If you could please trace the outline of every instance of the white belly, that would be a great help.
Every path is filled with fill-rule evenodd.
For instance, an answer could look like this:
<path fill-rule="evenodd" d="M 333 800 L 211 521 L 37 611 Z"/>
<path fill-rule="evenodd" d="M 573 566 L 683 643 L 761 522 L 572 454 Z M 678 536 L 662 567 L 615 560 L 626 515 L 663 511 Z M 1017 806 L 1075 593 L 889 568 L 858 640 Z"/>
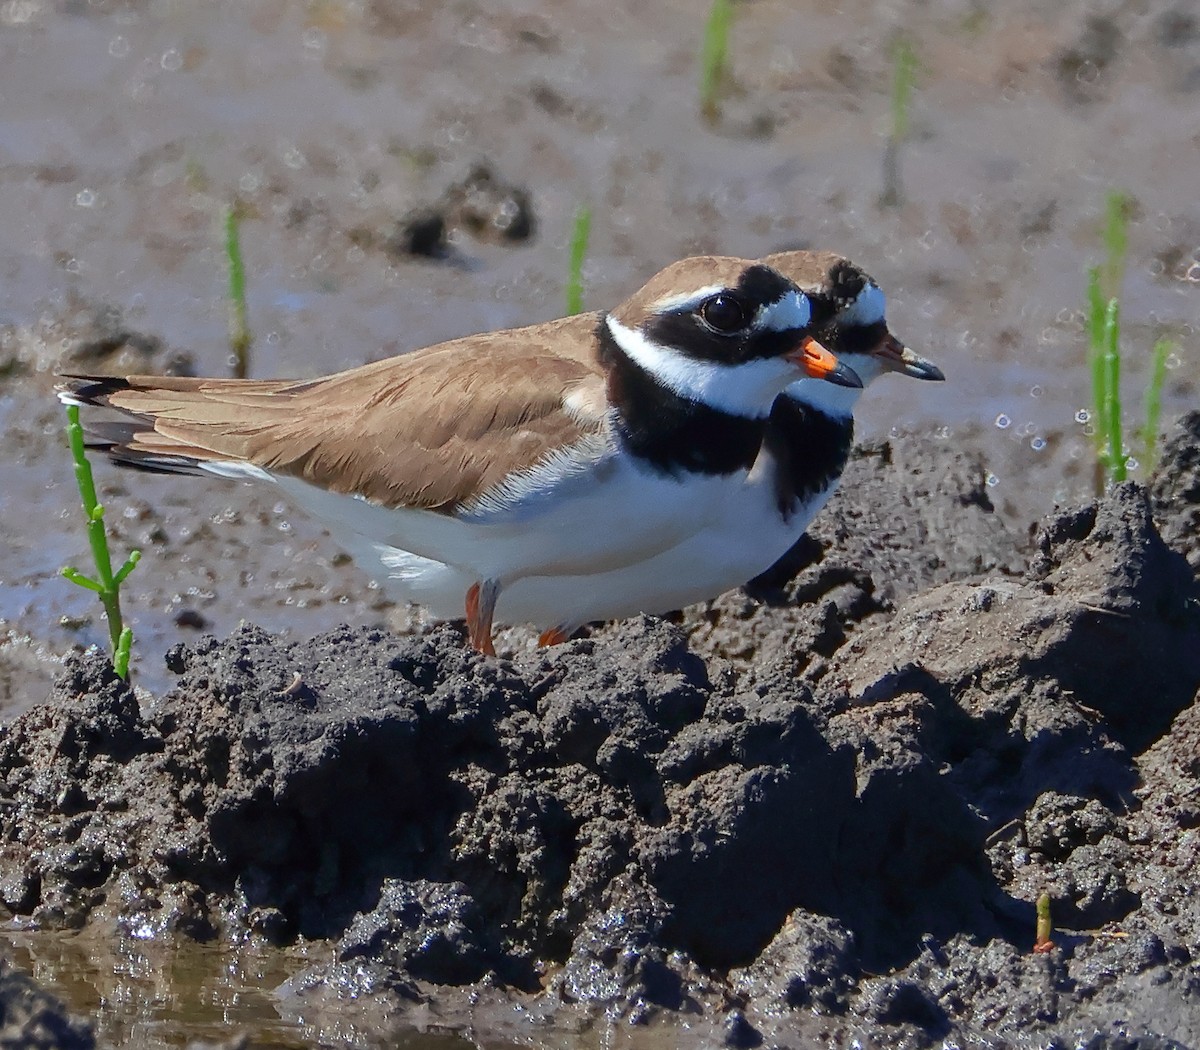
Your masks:
<path fill-rule="evenodd" d="M 745 483 L 746 472 L 722 476 L 684 475 L 679 479 L 642 466 L 623 455 L 611 454 L 584 470 L 552 477 L 551 482 L 455 516 L 414 508 L 387 508 L 321 488 L 294 477 L 271 475 L 255 468 L 221 466 L 222 473 L 273 480 L 297 506 L 319 518 L 350 552 L 362 558 L 369 549 L 395 582 L 392 592 L 430 606 L 434 614 L 460 616 L 466 587 L 485 578 L 498 581 L 503 590 L 526 576 L 557 577 L 601 573 L 651 558 L 719 519 L 732 496 Z M 421 560 L 441 565 L 457 593 L 454 613 L 438 597 L 451 586 L 432 582 L 444 572 L 420 567 Z"/>
<path fill-rule="evenodd" d="M 666 549 L 625 565 L 591 573 L 536 574 L 516 579 L 500 593 L 496 609 L 497 622 L 572 630 L 590 621 L 617 619 L 641 613 L 660 614 L 708 599 L 745 583 L 767 569 L 796 542 L 835 489 L 835 485 L 810 500 L 785 521 L 776 507 L 771 461 L 762 459 L 740 486 L 727 490 L 727 497 L 705 526 Z M 464 595 L 475 579 L 460 569 L 385 545 L 376 545 L 362 554 L 383 568 L 385 589 L 394 599 L 421 604 L 436 618 L 462 618 Z"/>
<path fill-rule="evenodd" d="M 712 524 L 672 547 L 635 564 L 587 576 L 533 577 L 520 581 L 502 596 L 497 612 L 506 622 L 532 622 L 543 628 L 554 626 L 569 631 L 590 621 L 618 619 L 640 613 L 661 614 L 716 597 L 726 591 L 741 586 L 768 569 L 793 546 L 834 491 L 836 484 L 811 499 L 785 520 L 778 510 L 772 476 L 773 464 L 760 458 L 755 474 Z"/>

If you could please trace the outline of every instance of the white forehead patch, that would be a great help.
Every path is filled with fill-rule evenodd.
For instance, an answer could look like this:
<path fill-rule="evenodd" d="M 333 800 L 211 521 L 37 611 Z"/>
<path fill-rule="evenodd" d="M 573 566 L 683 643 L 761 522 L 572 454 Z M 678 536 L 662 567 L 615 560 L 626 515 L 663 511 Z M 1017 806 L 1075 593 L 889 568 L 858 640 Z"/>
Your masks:
<path fill-rule="evenodd" d="M 787 331 L 807 327 L 811 319 L 811 310 L 808 298 L 795 290 L 787 292 L 784 297 L 771 304 L 759 308 L 755 324 L 760 328 L 772 331 Z"/>
<path fill-rule="evenodd" d="M 853 302 L 839 313 L 838 320 L 844 324 L 865 325 L 872 325 L 884 320 L 886 309 L 886 298 L 881 288 L 872 281 L 868 281 Z"/>
<path fill-rule="evenodd" d="M 711 296 L 728 290 L 722 285 L 711 285 L 686 293 L 669 296 L 655 302 L 652 308 L 655 313 L 662 314 L 670 312 L 692 309 Z"/>

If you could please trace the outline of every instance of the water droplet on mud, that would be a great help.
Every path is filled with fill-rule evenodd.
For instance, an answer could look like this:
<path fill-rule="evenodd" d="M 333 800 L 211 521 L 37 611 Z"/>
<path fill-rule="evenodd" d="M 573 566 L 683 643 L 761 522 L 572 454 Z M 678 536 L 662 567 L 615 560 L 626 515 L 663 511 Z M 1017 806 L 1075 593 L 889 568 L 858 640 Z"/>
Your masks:
<path fill-rule="evenodd" d="M 1043 392 L 1043 388 L 1039 385 L 1036 384 L 1031 387 L 1029 392 L 1031 397 L 1038 398 L 1042 396 Z"/>
<path fill-rule="evenodd" d="M 1074 418 L 1077 423 L 1086 424 L 1090 421 L 1090 410 L 1082 408 L 1075 412 Z"/>
<path fill-rule="evenodd" d="M 999 478 L 993 473 L 989 472 L 985 479 L 985 484 L 989 487 L 993 487 L 998 484 Z"/>
<path fill-rule="evenodd" d="M 995 426 L 1000 429 L 1006 429 L 1011 426 L 1012 421 L 1010 417 L 1002 413 L 995 418 Z"/>
<path fill-rule="evenodd" d="M 1036 452 L 1040 452 L 1046 447 L 1047 443 L 1043 437 L 1039 436 L 1036 436 L 1030 440 L 1030 447 Z"/>
<path fill-rule="evenodd" d="M 80 207 L 89 208 L 94 206 L 97 200 L 97 196 L 94 190 L 86 188 L 81 190 L 76 194 L 75 201 L 75 206 Z"/>

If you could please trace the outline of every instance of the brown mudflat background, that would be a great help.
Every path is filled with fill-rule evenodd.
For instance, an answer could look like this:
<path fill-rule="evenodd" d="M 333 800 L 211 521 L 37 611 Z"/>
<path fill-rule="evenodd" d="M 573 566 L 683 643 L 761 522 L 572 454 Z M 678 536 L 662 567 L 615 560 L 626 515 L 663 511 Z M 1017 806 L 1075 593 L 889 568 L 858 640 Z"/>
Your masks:
<path fill-rule="evenodd" d="M 1200 564 L 1200 423 L 1185 419 L 1157 471 L 1093 504 L 1082 306 L 1109 188 L 1133 197 L 1124 298 L 1126 431 L 1135 457 L 1149 346 L 1170 336 L 1164 421 L 1195 406 L 1200 265 L 1200 17 L 1187 2 L 893 0 L 841 6 L 772 0 L 736 4 L 729 89 L 715 125 L 701 120 L 696 88 L 704 3 L 412 3 L 396 0 L 182 4 L 172 0 L 0 3 L 0 561 L 0 887 L 11 959 L 0 972 L 0 1044 L 85 1047 L 91 1022 L 100 1045 L 173 1046 L 247 1036 L 256 1045 L 616 1045 L 967 1044 L 1112 1047 L 1198 1045 L 1196 861 L 1196 571 Z M 52 388 L 54 371 L 228 371 L 221 213 L 241 204 L 255 376 L 309 376 L 470 333 L 559 315 L 572 219 L 582 203 L 593 208 L 585 305 L 611 306 L 669 260 L 704 250 L 753 256 L 805 245 L 845 251 L 883 282 L 894 331 L 946 370 L 946 385 L 882 380 L 859 412 L 861 448 L 838 495 L 780 572 L 669 622 L 608 625 L 558 651 L 537 653 L 526 630 L 506 633 L 499 664 L 469 657 L 456 634 L 389 606 L 320 530 L 266 490 L 97 471 L 116 548 L 146 551 L 124 597 L 136 635 L 133 694 L 84 651 L 107 638 L 93 599 L 57 575 L 88 556 Z M 919 61 L 898 206 L 880 206 L 894 42 L 903 35 Z M 1033 956 L 1033 900 L 1052 894 L 1055 951 Z"/>

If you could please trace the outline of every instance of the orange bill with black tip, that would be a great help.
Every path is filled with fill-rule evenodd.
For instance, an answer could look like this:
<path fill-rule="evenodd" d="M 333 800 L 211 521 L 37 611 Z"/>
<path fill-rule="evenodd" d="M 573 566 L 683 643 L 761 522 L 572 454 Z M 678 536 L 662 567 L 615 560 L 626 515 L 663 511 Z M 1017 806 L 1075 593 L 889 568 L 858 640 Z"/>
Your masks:
<path fill-rule="evenodd" d="M 838 385 L 860 389 L 863 385 L 861 379 L 850 367 L 839 361 L 837 357 L 822 344 L 811 336 L 806 336 L 795 351 L 788 355 L 789 359 L 799 366 L 809 377 L 828 381 Z"/>

